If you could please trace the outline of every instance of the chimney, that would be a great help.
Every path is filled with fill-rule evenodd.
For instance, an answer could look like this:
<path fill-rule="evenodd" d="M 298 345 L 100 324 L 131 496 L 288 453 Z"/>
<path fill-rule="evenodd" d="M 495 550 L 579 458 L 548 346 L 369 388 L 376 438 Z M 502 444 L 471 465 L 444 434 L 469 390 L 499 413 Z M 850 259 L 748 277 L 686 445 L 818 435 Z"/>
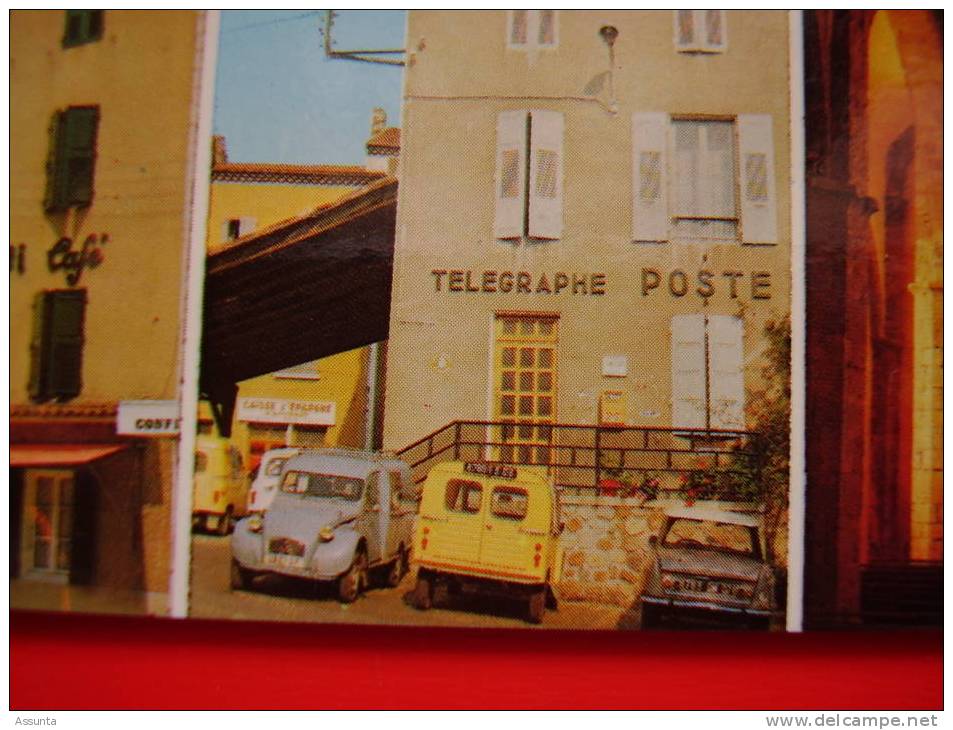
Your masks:
<path fill-rule="evenodd" d="M 227 163 L 228 161 L 225 137 L 221 135 L 214 135 L 212 141 L 212 164 L 213 168 L 218 165 Z"/>
<path fill-rule="evenodd" d="M 372 137 L 386 128 L 387 120 L 387 116 L 385 110 L 382 108 L 378 107 L 373 109 L 371 121 L 371 128 L 370 132 Z"/>

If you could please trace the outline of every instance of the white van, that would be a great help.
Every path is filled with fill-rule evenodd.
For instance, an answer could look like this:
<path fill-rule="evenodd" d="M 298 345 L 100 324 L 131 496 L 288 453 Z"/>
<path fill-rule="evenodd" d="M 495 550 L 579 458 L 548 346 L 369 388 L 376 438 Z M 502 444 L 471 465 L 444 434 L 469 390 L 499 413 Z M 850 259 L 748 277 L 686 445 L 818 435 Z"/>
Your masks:
<path fill-rule="evenodd" d="M 268 450 L 262 456 L 256 475 L 249 491 L 247 509 L 247 513 L 260 513 L 266 511 L 271 504 L 276 494 L 282 469 L 287 461 L 300 453 L 302 449 L 289 447 Z"/>

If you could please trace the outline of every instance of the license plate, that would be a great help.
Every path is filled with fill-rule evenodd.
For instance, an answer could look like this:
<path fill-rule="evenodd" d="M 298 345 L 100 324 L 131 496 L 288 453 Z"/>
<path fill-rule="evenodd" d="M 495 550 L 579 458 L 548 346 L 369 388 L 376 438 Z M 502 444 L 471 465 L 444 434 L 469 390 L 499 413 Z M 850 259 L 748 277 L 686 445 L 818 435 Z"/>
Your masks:
<path fill-rule="evenodd" d="M 303 564 L 303 558 L 298 556 L 268 553 L 265 557 L 265 563 L 275 565 L 287 567 L 301 567 Z"/>

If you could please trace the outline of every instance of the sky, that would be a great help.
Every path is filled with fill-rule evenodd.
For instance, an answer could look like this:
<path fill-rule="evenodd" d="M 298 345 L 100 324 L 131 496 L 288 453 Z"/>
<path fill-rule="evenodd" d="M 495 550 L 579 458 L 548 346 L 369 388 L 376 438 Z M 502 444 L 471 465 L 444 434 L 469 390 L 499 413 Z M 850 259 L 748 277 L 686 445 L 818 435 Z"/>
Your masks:
<path fill-rule="evenodd" d="M 322 30 L 326 11 L 298 11 L 222 11 L 213 122 L 215 135 L 225 135 L 229 161 L 236 162 L 363 164 L 373 107 L 380 106 L 386 110 L 389 126 L 399 126 L 402 67 L 327 59 L 324 54 Z M 332 35 L 336 50 L 395 48 L 404 47 L 405 11 L 340 10 L 336 12 Z"/>

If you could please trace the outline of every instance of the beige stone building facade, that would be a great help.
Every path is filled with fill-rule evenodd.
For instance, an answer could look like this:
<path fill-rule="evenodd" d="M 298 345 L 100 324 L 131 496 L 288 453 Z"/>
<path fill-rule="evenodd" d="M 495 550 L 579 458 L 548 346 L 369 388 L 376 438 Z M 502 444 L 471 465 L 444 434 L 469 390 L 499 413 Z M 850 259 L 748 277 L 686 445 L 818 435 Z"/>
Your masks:
<path fill-rule="evenodd" d="M 746 407 L 759 382 L 765 346 L 764 327 L 789 313 L 791 247 L 789 65 L 788 14 L 778 11 L 564 11 L 409 12 L 398 209 L 383 445 L 397 450 L 457 420 L 493 421 L 494 458 L 522 463 L 551 463 L 554 424 L 599 424 L 679 430 L 744 431 L 750 425 Z"/>

